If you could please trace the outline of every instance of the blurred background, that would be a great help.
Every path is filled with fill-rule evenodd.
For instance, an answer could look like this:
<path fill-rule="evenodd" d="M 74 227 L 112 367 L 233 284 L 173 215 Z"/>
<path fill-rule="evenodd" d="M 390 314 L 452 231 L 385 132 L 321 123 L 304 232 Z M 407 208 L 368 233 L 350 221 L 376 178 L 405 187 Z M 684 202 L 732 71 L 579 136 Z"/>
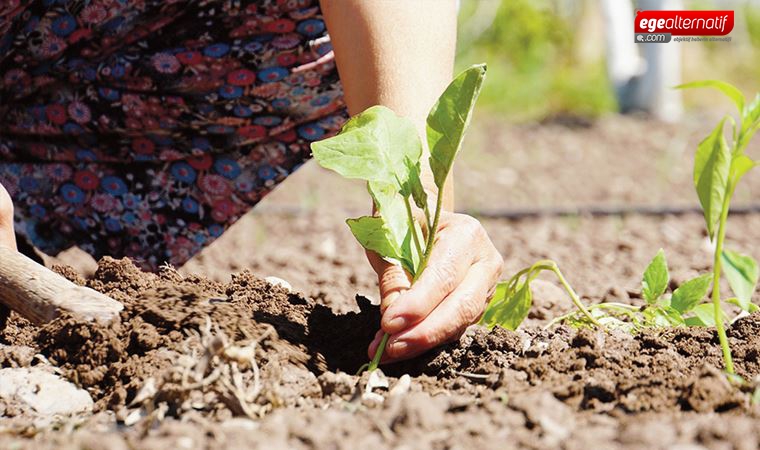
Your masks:
<path fill-rule="evenodd" d="M 457 71 L 480 62 L 488 63 L 488 72 L 464 150 L 456 166 L 457 204 L 460 210 L 483 215 L 508 215 L 517 212 L 633 207 L 697 207 L 691 179 L 692 157 L 696 146 L 723 114 L 736 114 L 732 104 L 715 91 L 707 89 L 676 91 L 670 87 L 693 80 L 718 79 L 734 84 L 752 99 L 760 89 L 760 0 L 535 0 L 460 0 Z M 731 42 L 673 42 L 665 44 L 634 44 L 633 15 L 636 9 L 734 9 L 735 21 Z M 366 211 L 366 193 L 359 187 L 309 163 L 258 207 L 291 210 L 325 209 L 324 199 L 342 209 Z M 749 179 L 737 192 L 737 204 L 748 202 L 760 192 L 760 182 L 752 183 Z"/>
<path fill-rule="evenodd" d="M 657 0 L 640 2 L 625 0 L 461 0 L 458 59 L 459 69 L 476 62 L 487 61 L 489 65 L 489 80 L 484 89 L 478 106 L 512 121 L 522 122 L 560 116 L 597 117 L 617 111 L 618 105 L 607 71 L 607 43 L 618 36 L 638 49 L 656 44 L 633 44 L 632 21 L 625 24 L 631 30 L 617 29 L 610 31 L 610 21 L 605 18 L 606 9 L 638 8 L 645 9 L 727 9 L 735 10 L 735 24 L 731 42 L 670 43 L 659 47 L 679 48 L 681 53 L 681 79 L 686 80 L 714 78 L 729 81 L 748 92 L 756 92 L 760 78 L 760 1 L 756 0 Z M 685 95 L 686 108 L 711 107 L 716 100 L 709 92 L 696 92 Z"/>

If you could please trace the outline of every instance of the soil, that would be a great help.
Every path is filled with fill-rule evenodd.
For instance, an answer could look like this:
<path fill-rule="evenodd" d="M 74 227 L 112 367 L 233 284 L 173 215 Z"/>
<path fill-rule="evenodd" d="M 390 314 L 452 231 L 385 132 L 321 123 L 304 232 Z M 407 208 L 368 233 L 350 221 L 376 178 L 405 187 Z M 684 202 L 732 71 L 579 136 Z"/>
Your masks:
<path fill-rule="evenodd" d="M 61 419 L 49 427 L 18 426 L 25 418 L 14 405 L 1 405 L 0 417 L 23 416 L 0 420 L 0 448 L 337 448 L 452 449 L 456 448 L 755 449 L 760 445 L 760 407 L 750 401 L 760 378 L 760 313 L 737 320 L 728 330 L 738 372 L 748 383 L 732 385 L 721 372 L 722 359 L 713 329 L 689 328 L 654 330 L 635 335 L 543 326 L 572 307 L 549 277 L 539 281 L 530 317 L 517 332 L 472 327 L 458 340 L 411 361 L 383 367 L 385 377 L 354 376 L 367 359 L 366 346 L 379 326 L 378 308 L 372 305 L 376 280 L 342 222 L 343 213 L 300 209 L 307 212 L 278 211 L 265 203 L 180 271 L 167 267 L 157 274 L 142 273 L 126 260 L 103 259 L 96 265 L 73 252 L 56 260 L 74 263 L 54 268 L 76 283 L 90 286 L 124 303 L 120 324 L 112 326 L 78 322 L 66 316 L 38 328 L 12 314 L 0 336 L 0 367 L 43 367 L 57 372 L 88 391 L 95 403 L 94 413 Z M 599 218 L 583 217 L 507 220 L 487 219 L 482 222 L 505 259 L 505 276 L 541 257 L 555 259 L 586 303 L 615 300 L 639 305 L 640 273 L 660 246 L 666 249 L 674 286 L 709 268 L 711 251 L 699 215 L 652 217 L 632 215 Z M 760 256 L 760 219 L 752 214 L 730 218 L 728 246 Z M 611 135 L 603 122 L 583 137 L 590 147 L 602 147 Z M 275 275 L 291 283 L 292 291 L 265 282 L 263 277 Z M 626 132 L 643 125 L 636 119 L 614 125 Z M 546 141 L 561 126 L 551 123 L 540 128 Z M 560 131 L 570 138 L 578 131 Z M 300 185 L 307 193 L 310 180 Z M 354 209 L 363 204 L 347 202 Z"/>

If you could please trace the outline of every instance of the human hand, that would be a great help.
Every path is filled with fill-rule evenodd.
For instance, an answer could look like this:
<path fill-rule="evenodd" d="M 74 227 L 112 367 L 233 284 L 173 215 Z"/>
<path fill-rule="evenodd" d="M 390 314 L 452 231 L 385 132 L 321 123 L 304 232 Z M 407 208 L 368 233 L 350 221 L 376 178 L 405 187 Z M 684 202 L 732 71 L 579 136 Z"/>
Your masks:
<path fill-rule="evenodd" d="M 14 211 L 12 198 L 4 187 L 0 183 L 0 245 L 14 249 L 16 249 L 16 245 L 14 229 Z"/>
<path fill-rule="evenodd" d="M 390 337 L 383 356 L 383 362 L 411 358 L 441 344 L 457 339 L 468 326 L 476 322 L 480 317 L 501 273 L 503 261 L 480 222 L 468 215 L 442 212 L 432 252 L 426 268 L 412 287 L 407 273 L 399 266 L 388 263 L 369 251 L 368 258 L 379 279 L 382 317 L 381 327 L 368 349 L 369 358 L 373 357 L 384 333 L 389 333 Z"/>

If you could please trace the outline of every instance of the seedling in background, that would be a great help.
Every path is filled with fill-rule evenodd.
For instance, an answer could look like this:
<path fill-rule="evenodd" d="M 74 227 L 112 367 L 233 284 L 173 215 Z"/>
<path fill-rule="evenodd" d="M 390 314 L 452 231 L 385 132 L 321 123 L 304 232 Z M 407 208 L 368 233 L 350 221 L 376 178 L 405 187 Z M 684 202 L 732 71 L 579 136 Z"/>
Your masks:
<path fill-rule="evenodd" d="M 605 329 L 618 329 L 633 333 L 645 328 L 666 327 L 685 325 L 714 325 L 709 311 L 710 305 L 698 305 L 705 296 L 710 285 L 711 274 L 701 275 L 684 283 L 671 294 L 666 292 L 670 281 L 669 273 L 664 253 L 661 249 L 647 267 L 642 277 L 642 296 L 647 305 L 641 306 L 612 302 L 605 302 L 585 307 L 552 260 L 536 262 L 532 267 L 519 272 L 508 282 L 499 284 L 494 298 L 489 305 L 480 323 L 489 327 L 498 325 L 513 330 L 517 328 L 528 314 L 532 300 L 530 289 L 530 283 L 541 270 L 554 272 L 577 309 L 551 320 L 546 329 L 561 322 L 577 328 L 584 327 L 597 327 Z"/>
<path fill-rule="evenodd" d="M 708 233 L 715 246 L 712 273 L 699 276 L 684 283 L 670 295 L 665 293 L 670 280 L 664 253 L 661 249 L 644 272 L 642 283 L 642 296 L 647 303 L 643 307 L 611 302 L 584 307 L 553 261 L 541 261 L 519 272 L 508 282 L 499 284 L 494 297 L 487 308 L 481 323 L 490 327 L 498 325 L 513 330 L 517 328 L 527 315 L 532 302 L 530 283 L 541 270 L 549 270 L 556 274 L 577 309 L 552 321 L 548 326 L 561 322 L 576 326 L 594 326 L 604 328 L 618 328 L 633 332 L 648 327 L 662 327 L 686 325 L 697 326 L 715 326 L 718 332 L 727 372 L 735 374 L 725 331 L 728 315 L 722 310 L 720 294 L 720 277 L 722 268 L 735 297 L 725 301 L 737 306 L 747 313 L 755 312 L 759 308 L 750 301 L 758 280 L 758 266 L 753 258 L 724 248 L 727 219 L 731 198 L 740 179 L 758 163 L 745 154 L 747 144 L 760 127 L 760 94 L 748 105 L 741 92 L 730 84 L 718 81 L 702 81 L 679 86 L 680 88 L 711 87 L 720 90 L 737 105 L 740 119 L 738 123 L 730 116 L 726 116 L 706 139 L 699 144 L 695 158 L 694 183 L 705 217 Z M 724 127 L 726 120 L 732 124 L 732 139 L 730 147 L 724 136 Z M 712 303 L 700 303 L 712 286 Z"/>
<path fill-rule="evenodd" d="M 685 282 L 671 293 L 666 293 L 670 280 L 669 272 L 664 252 L 661 248 L 643 273 L 641 295 L 646 303 L 644 307 L 614 302 L 607 302 L 589 306 L 588 309 L 597 320 L 609 328 L 621 329 L 630 332 L 637 332 L 645 328 L 652 328 L 690 325 L 713 326 L 710 305 L 700 303 L 707 293 L 710 286 L 711 274 L 701 275 Z M 593 325 L 576 311 L 571 313 L 555 318 L 548 326 L 563 322 L 576 327 Z"/>
<path fill-rule="evenodd" d="M 486 72 L 486 65 L 475 65 L 458 75 L 441 95 L 427 117 L 426 138 L 430 153 L 429 164 L 437 191 L 434 209 L 429 206 L 427 196 L 420 179 L 423 148 L 418 132 L 411 121 L 382 106 L 374 106 L 350 119 L 337 136 L 311 144 L 311 148 L 315 159 L 321 166 L 334 171 L 347 178 L 365 180 L 377 214 L 346 220 L 352 233 L 363 247 L 376 253 L 388 261 L 400 264 L 416 281 L 424 270 L 431 253 L 442 209 L 444 186 L 460 147 Z M 377 368 L 390 335 L 385 334 L 369 367 L 370 372 Z M 424 213 L 424 232 L 414 216 L 412 202 Z"/>
<path fill-rule="evenodd" d="M 723 268 L 730 286 L 736 297 L 735 304 L 748 313 L 754 309 L 750 300 L 758 279 L 758 266 L 753 258 L 724 248 L 727 220 L 731 198 L 740 179 L 758 164 L 745 153 L 746 147 L 753 136 L 760 128 L 760 92 L 749 105 L 742 94 L 736 87 L 724 82 L 711 80 L 683 84 L 679 88 L 711 87 L 718 90 L 731 99 L 738 109 L 739 117 L 738 121 L 729 115 L 725 116 L 714 129 L 699 145 L 695 156 L 694 173 L 694 182 L 703 212 L 709 237 L 714 244 L 712 294 L 713 318 L 717 330 L 727 372 L 733 375 L 734 369 L 731 354 L 726 335 L 720 293 L 720 275 Z M 727 143 L 724 133 L 724 128 L 726 121 L 732 125 L 731 146 Z"/>

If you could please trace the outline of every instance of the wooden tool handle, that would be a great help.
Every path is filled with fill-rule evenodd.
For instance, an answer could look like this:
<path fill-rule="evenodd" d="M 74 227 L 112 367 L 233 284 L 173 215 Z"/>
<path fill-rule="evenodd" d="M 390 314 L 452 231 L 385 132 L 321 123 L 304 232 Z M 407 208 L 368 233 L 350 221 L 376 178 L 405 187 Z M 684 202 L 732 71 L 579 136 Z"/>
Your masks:
<path fill-rule="evenodd" d="M 35 262 L 29 258 L 11 249 L 0 246 L 0 302 L 35 324 L 40 324 L 48 322 L 59 316 L 64 311 L 84 320 L 95 320 L 107 323 L 119 318 L 119 313 L 123 308 L 122 304 L 105 295 L 87 287 L 78 286 L 60 275 Z"/>

